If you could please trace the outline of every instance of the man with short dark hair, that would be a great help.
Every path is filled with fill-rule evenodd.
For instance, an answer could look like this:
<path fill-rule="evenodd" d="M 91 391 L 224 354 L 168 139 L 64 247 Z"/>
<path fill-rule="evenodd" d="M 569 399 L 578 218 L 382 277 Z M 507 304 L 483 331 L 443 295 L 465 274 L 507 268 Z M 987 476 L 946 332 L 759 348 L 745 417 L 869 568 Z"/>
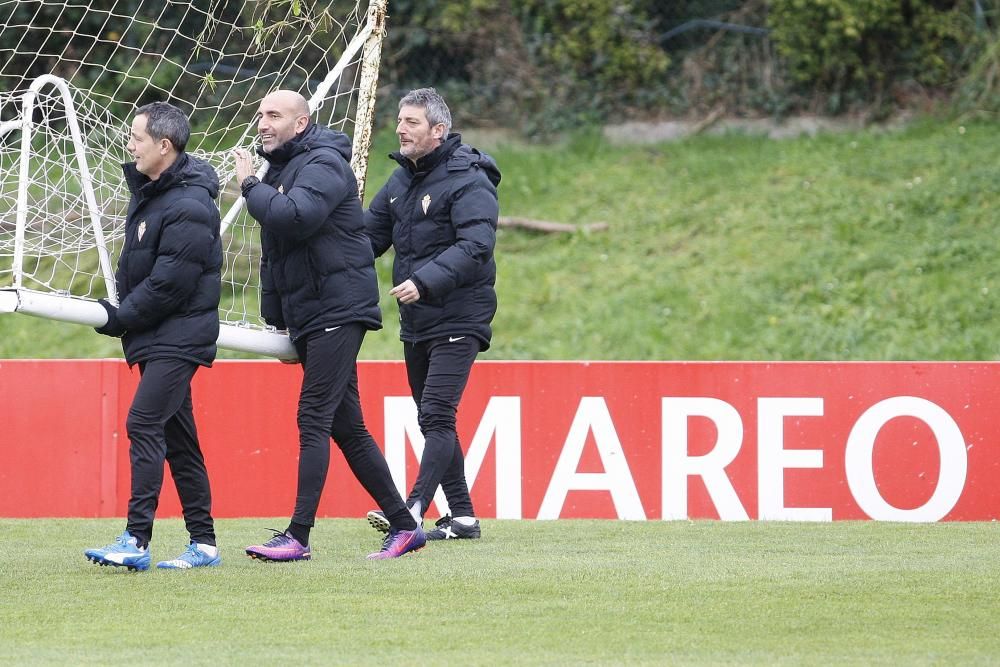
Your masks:
<path fill-rule="evenodd" d="M 294 91 L 280 90 L 266 96 L 259 106 L 258 126 L 262 155 L 271 165 L 262 182 L 255 175 L 248 151 L 235 150 L 236 172 L 250 215 L 260 223 L 262 243 L 262 315 L 267 323 L 288 331 L 304 370 L 298 406 L 299 454 L 297 498 L 289 526 L 265 543 L 246 547 L 249 556 L 274 562 L 311 559 L 309 539 L 328 471 L 331 436 L 338 445 L 356 477 L 386 514 L 388 534 L 380 551 L 368 555 L 369 559 L 395 558 L 425 546 L 424 532 L 408 512 L 393 481 L 384 457 L 365 426 L 360 403 L 356 359 L 366 332 L 382 328 L 372 249 L 365 235 L 357 182 L 350 165 L 351 143 L 346 135 L 311 122 L 307 101 Z"/>
<path fill-rule="evenodd" d="M 425 440 L 418 476 L 406 502 L 414 516 L 421 521 L 439 484 L 443 488 L 451 513 L 439 519 L 427 539 L 480 538 L 480 524 L 474 513 L 464 470 L 464 458 L 456 431 L 457 409 L 477 354 L 491 346 L 491 323 L 496 311 L 494 245 L 499 212 L 496 187 L 500 181 L 500 172 L 492 157 L 463 143 L 459 134 L 450 133 L 451 113 L 443 98 L 431 87 L 411 91 L 400 100 L 397 129 L 401 150 L 389 156 L 400 164 L 373 200 L 364 220 L 375 256 L 381 256 L 391 245 L 395 250 L 392 295 L 399 301 L 402 340 L 409 384 L 418 409 L 418 421 Z M 384 532 L 389 527 L 379 511 L 368 514 L 370 525 Z"/>
<path fill-rule="evenodd" d="M 165 460 L 169 465 L 179 495 L 190 540 L 187 550 L 175 559 L 157 563 L 159 568 L 176 569 L 219 565 L 221 561 L 216 543 L 209 481 L 193 418 L 191 380 L 199 367 L 213 365 L 219 331 L 218 308 L 220 300 L 222 255 L 219 211 L 214 201 L 219 195 L 219 183 L 214 168 L 184 152 L 191 131 L 185 114 L 170 104 L 155 101 L 136 110 L 127 147 L 134 161 L 123 165 L 125 181 L 131 193 L 125 224 L 125 238 L 116 273 L 118 306 L 102 299 L 108 320 L 97 332 L 121 339 L 128 366 L 138 365 L 141 377 L 125 423 L 130 441 L 131 487 L 126 530 L 113 544 L 84 551 L 91 562 L 145 571 L 150 565 L 149 543 L 162 484 Z"/>

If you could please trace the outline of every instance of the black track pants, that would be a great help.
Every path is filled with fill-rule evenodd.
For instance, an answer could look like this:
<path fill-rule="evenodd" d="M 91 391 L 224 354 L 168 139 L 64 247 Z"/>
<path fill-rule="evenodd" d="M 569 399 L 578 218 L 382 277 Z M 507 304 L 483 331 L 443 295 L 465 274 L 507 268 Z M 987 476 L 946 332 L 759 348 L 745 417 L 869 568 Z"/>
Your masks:
<path fill-rule="evenodd" d="M 438 486 L 442 485 L 452 516 L 475 516 L 464 470 L 464 457 L 456 432 L 456 413 L 474 361 L 479 351 L 479 341 L 471 336 L 449 336 L 419 343 L 404 343 L 404 354 L 410 388 L 418 409 L 418 419 L 425 442 L 418 475 L 406 504 L 412 507 L 419 499 L 422 513 L 426 511 Z"/>
<path fill-rule="evenodd" d="M 199 366 L 192 362 L 171 358 L 161 358 L 139 363 L 141 378 L 127 417 L 126 426 L 130 444 L 131 476 L 131 495 L 128 507 L 127 529 L 142 544 L 148 543 L 152 536 L 153 522 L 163 481 L 164 461 L 169 464 L 181 503 L 186 526 L 192 541 L 215 546 L 214 522 L 211 513 L 211 493 L 205 462 L 200 447 L 193 415 L 190 383 Z"/>
<path fill-rule="evenodd" d="M 292 521 L 307 526 L 313 526 L 329 468 L 331 436 L 337 443 L 353 473 L 396 529 L 414 529 L 415 523 L 394 484 L 384 456 L 365 426 L 360 403 L 356 362 L 366 330 L 364 325 L 354 323 L 311 334 L 294 342 L 304 371 L 298 407 L 298 423 L 300 443 L 297 496 Z"/>

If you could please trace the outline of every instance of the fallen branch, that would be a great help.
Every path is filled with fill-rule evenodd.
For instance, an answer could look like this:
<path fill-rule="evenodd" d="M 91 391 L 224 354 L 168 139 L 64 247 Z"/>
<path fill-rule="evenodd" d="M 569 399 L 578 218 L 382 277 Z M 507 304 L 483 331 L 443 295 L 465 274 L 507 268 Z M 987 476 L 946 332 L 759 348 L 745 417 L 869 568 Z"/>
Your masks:
<path fill-rule="evenodd" d="M 693 125 L 689 132 L 690 136 L 698 135 L 716 123 L 723 115 L 725 111 L 724 107 L 720 105 L 715 108 L 704 118 Z"/>
<path fill-rule="evenodd" d="M 606 223 L 594 223 L 579 225 L 515 217 L 500 217 L 498 221 L 499 226 L 503 228 L 518 228 L 547 233 L 572 233 L 581 231 L 586 232 L 606 231 L 610 226 Z"/>

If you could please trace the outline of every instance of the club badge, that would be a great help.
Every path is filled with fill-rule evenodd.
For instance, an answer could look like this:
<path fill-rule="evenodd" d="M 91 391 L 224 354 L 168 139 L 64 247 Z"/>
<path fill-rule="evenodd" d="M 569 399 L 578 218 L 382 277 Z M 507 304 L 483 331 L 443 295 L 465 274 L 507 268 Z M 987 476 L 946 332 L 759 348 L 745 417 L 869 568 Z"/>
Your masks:
<path fill-rule="evenodd" d="M 141 241 L 146 230 L 146 223 L 143 219 L 140 223 L 138 228 L 137 239 L 139 241 Z"/>
<path fill-rule="evenodd" d="M 421 201 L 422 207 L 424 214 L 426 214 L 431 203 L 431 198 L 429 194 L 425 194 Z"/>
<path fill-rule="evenodd" d="M 277 190 L 280 194 L 284 194 L 284 189 L 282 184 L 279 184 Z"/>

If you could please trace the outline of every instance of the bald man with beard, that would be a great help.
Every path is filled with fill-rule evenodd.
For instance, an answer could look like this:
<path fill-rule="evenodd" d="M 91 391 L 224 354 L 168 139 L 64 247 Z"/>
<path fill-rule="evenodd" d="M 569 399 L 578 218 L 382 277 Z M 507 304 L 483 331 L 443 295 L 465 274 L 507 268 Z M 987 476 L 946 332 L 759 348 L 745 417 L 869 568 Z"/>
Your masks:
<path fill-rule="evenodd" d="M 262 245 L 261 274 L 261 314 L 268 324 L 287 330 L 304 371 L 298 405 L 299 457 L 296 504 L 288 528 L 263 543 L 247 547 L 246 554 L 257 559 L 280 562 L 311 559 L 309 538 L 328 471 L 332 436 L 356 477 L 384 512 L 392 525 L 380 551 L 368 555 L 369 559 L 394 558 L 425 546 L 425 533 L 407 509 L 391 477 L 385 458 L 364 424 L 359 395 L 356 359 L 367 331 L 382 328 L 373 252 L 365 232 L 357 182 L 350 165 L 351 142 L 347 135 L 312 122 L 306 98 L 291 90 L 279 90 L 264 97 L 258 110 L 259 155 L 268 161 L 270 168 L 262 181 L 256 177 L 251 155 L 244 148 L 234 151 L 236 174 L 250 215 L 260 224 Z"/>

